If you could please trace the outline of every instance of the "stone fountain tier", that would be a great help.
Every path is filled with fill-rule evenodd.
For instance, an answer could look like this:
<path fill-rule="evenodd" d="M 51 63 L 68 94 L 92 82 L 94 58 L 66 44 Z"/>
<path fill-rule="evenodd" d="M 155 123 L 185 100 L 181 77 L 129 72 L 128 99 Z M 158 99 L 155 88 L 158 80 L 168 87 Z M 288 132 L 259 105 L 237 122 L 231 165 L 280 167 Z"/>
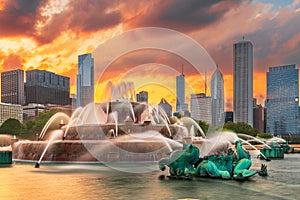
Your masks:
<path fill-rule="evenodd" d="M 50 145 L 41 161 L 57 161 L 70 162 L 68 161 L 77 162 L 98 162 L 121 161 L 157 161 L 168 154 L 170 150 L 164 141 L 152 140 L 151 139 L 144 141 L 139 139 L 118 141 L 113 139 L 109 140 L 75 140 L 55 141 Z M 15 143 L 13 147 L 13 159 L 19 160 L 38 161 L 48 142 L 49 141 L 21 141 Z M 171 147 L 175 149 L 179 147 L 173 146 Z"/>
<path fill-rule="evenodd" d="M 113 138 L 116 133 L 116 128 L 115 124 L 111 124 L 107 124 L 83 125 L 70 127 L 66 135 L 66 140 L 105 140 L 111 138 Z M 125 135 L 131 133 L 141 133 L 149 131 L 149 130 L 156 131 L 169 138 L 170 134 L 166 126 L 162 124 L 155 124 L 157 125 L 149 124 L 142 124 L 128 123 L 124 123 L 122 124 L 118 124 L 118 132 L 117 130 L 118 136 L 120 136 Z M 170 125 L 169 126 L 169 130 L 170 128 L 171 135 L 175 135 L 178 131 L 179 130 L 178 126 Z M 113 132 L 110 130 L 114 130 Z"/>

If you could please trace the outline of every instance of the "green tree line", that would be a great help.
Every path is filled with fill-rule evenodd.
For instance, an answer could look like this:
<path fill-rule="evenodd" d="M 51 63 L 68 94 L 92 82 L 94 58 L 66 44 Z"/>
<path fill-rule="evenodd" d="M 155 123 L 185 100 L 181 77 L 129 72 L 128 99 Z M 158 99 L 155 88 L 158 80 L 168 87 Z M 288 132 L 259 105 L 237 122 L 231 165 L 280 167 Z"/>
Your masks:
<path fill-rule="evenodd" d="M 40 112 L 37 118 L 32 120 L 28 120 L 25 124 L 20 123 L 20 121 L 16 119 L 12 118 L 10 118 L 3 122 L 3 123 L 0 127 L 0 134 L 6 134 L 15 135 L 19 138 L 26 139 L 30 139 L 32 140 L 36 138 L 36 134 L 41 132 L 43 128 L 47 122 L 55 113 L 64 111 L 57 109 L 53 109 L 51 110 Z M 65 113 L 68 114 L 70 113 Z"/>

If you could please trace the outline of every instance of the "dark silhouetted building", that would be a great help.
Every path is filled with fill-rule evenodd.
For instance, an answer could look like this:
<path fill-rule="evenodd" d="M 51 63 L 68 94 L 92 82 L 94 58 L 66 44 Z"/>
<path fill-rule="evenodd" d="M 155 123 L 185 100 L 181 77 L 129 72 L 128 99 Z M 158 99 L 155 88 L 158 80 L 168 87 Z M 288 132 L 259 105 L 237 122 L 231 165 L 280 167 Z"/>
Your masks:
<path fill-rule="evenodd" d="M 45 70 L 31 70 L 26 72 L 26 79 L 25 88 L 26 104 L 34 103 L 39 104 L 45 104 L 66 105 L 71 105 L 70 94 L 70 81 L 69 77 L 62 76 Z"/>
<path fill-rule="evenodd" d="M 165 100 L 167 99 L 162 98 L 159 104 L 158 105 L 162 108 L 163 108 L 169 118 L 170 117 L 172 116 L 172 106 Z"/>
<path fill-rule="evenodd" d="M 6 103 L 24 105 L 24 71 L 19 69 L 17 70 L 7 71 L 1 73 L 1 102 Z"/>
<path fill-rule="evenodd" d="M 136 93 L 136 98 L 137 102 L 144 102 L 148 103 L 148 92 L 146 91 L 143 91 L 139 92 L 137 95 Z"/>
<path fill-rule="evenodd" d="M 225 123 L 228 122 L 233 122 L 233 112 L 232 111 L 228 111 L 226 112 L 225 113 Z"/>
<path fill-rule="evenodd" d="M 257 129 L 259 133 L 263 133 L 264 131 L 264 109 L 261 104 L 259 105 L 258 105 L 256 100 L 254 97 L 253 102 L 253 128 L 256 128 Z"/>

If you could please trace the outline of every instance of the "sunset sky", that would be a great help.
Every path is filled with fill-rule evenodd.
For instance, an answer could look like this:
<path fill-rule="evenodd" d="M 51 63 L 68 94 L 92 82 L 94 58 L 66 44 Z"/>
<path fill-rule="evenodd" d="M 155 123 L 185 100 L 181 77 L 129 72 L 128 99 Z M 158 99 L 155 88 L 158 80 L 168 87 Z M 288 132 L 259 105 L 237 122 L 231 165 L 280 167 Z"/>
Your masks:
<path fill-rule="evenodd" d="M 147 27 L 159 27 L 171 29 L 187 35 L 204 47 L 223 74 L 225 84 L 226 110 L 232 110 L 233 82 L 232 73 L 233 69 L 232 62 L 233 43 L 242 40 L 243 36 L 254 44 L 254 97 L 258 99 L 258 103 L 263 103 L 266 92 L 266 74 L 269 66 L 276 66 L 284 64 L 296 64 L 300 67 L 300 0 L 271 1 L 263 0 L 244 1 L 190 0 L 115 1 L 111 0 L 39 0 L 0 0 L 0 72 L 15 69 L 41 69 L 48 70 L 71 78 L 71 92 L 75 92 L 75 79 L 77 72 L 77 56 L 86 53 L 93 53 L 97 48 L 113 38 L 133 29 Z M 161 97 L 165 97 L 174 107 L 175 103 L 175 76 L 180 73 L 182 63 L 184 67 L 184 71 L 187 83 L 187 103 L 189 103 L 189 93 L 204 92 L 203 77 L 185 60 L 169 52 L 157 50 L 146 49 L 139 51 L 131 52 L 116 59 L 101 77 L 95 77 L 99 91 L 95 98 L 100 101 L 105 100 L 109 86 L 124 81 L 133 81 L 136 86 L 136 91 L 147 90 L 151 101 L 158 103 Z M 114 52 L 120 45 L 128 45 L 124 43 L 111 47 Z M 136 42 L 133 36 L 131 41 L 127 41 L 128 43 Z"/>

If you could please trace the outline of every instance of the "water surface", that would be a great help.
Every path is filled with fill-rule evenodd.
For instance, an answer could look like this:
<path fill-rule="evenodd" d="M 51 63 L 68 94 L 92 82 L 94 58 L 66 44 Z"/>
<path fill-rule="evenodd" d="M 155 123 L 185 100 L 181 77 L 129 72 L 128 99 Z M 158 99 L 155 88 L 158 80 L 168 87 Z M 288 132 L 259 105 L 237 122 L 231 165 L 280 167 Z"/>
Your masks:
<path fill-rule="evenodd" d="M 87 199 L 91 200 L 96 199 L 182 199 L 186 198 L 197 199 L 281 199 L 299 199 L 300 183 L 300 154 L 290 154 L 285 156 L 285 160 L 274 160 L 267 163 L 269 175 L 268 177 L 261 177 L 257 175 L 253 177 L 248 181 L 240 182 L 232 180 L 225 180 L 201 178 L 196 178 L 193 180 L 170 180 L 166 177 L 169 173 L 156 170 L 149 173 L 129 173 L 121 172 L 99 164 L 41 164 L 41 168 L 38 169 L 34 168 L 34 163 L 22 163 L 18 162 L 10 167 L 0 167 L 0 199 L 6 200 L 33 199 L 69 199 L 73 200 L 78 199 Z M 262 161 L 253 158 L 253 165 L 251 169 L 258 169 Z M 157 164 L 153 163 L 149 167 L 157 169 Z M 129 165 L 126 167 L 135 167 Z M 161 179 L 164 174 L 165 178 Z"/>

